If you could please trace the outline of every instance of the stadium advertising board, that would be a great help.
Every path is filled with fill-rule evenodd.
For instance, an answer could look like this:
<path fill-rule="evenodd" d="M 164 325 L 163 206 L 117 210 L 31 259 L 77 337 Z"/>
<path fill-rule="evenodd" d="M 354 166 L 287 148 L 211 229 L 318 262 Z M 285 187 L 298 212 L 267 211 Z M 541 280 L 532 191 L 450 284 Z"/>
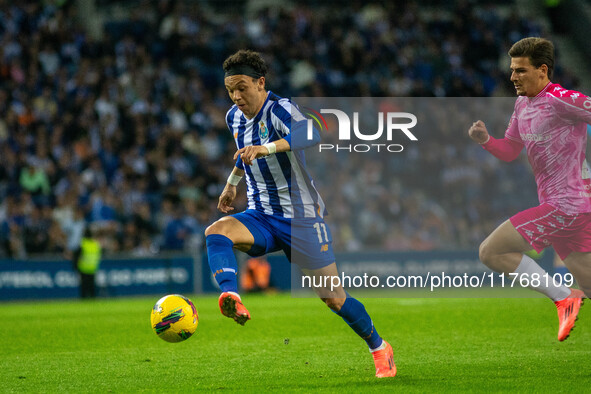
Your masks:
<path fill-rule="evenodd" d="M 193 280 L 194 276 L 193 259 L 189 257 L 172 257 L 163 259 L 106 259 L 101 262 L 101 267 L 96 275 L 96 283 L 98 296 L 115 296 L 172 293 L 191 293 L 194 287 Z M 7 260 L 0 260 L 0 300 L 59 298 L 77 297 L 79 293 L 79 281 L 77 273 L 72 269 L 71 262 L 63 260 L 54 261 L 32 260 L 23 261 Z"/>

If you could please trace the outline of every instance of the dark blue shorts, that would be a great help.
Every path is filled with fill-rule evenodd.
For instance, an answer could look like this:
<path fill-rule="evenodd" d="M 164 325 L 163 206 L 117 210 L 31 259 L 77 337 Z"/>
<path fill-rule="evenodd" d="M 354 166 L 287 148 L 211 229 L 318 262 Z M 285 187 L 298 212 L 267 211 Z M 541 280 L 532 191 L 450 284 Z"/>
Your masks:
<path fill-rule="evenodd" d="M 245 225 L 254 237 L 254 244 L 247 253 L 251 256 L 255 257 L 276 251 L 283 250 L 290 262 L 297 264 L 302 268 L 313 269 L 321 268 L 333 263 L 335 259 L 332 247 L 332 238 L 329 228 L 321 217 L 311 218 L 301 218 L 293 219 L 264 214 L 258 211 L 250 209 L 240 213 L 231 215 Z"/>

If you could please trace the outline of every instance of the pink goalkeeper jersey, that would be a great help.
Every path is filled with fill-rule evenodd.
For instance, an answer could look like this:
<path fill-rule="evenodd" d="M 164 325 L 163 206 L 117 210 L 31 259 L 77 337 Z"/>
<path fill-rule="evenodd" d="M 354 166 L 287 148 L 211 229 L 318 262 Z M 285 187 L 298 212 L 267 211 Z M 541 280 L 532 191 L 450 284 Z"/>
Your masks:
<path fill-rule="evenodd" d="M 563 89 L 560 85 L 550 83 L 534 98 L 522 96 L 517 98 L 514 111 L 505 134 L 506 138 L 525 145 L 528 158 L 535 176 L 540 204 L 547 203 L 569 214 L 591 212 L 591 187 L 590 172 L 585 157 L 587 134 L 587 124 L 591 122 L 591 98 L 575 91 Z"/>

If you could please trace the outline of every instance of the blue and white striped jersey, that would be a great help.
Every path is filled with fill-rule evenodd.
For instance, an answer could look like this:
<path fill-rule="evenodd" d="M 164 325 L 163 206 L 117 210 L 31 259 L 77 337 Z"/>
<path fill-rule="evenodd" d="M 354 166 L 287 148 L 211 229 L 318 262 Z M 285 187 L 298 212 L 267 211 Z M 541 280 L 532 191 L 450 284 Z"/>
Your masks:
<path fill-rule="evenodd" d="M 251 166 L 245 166 L 239 157 L 235 166 L 244 170 L 247 187 L 248 209 L 254 209 L 266 214 L 290 218 L 312 218 L 318 216 L 323 217 L 325 213 L 325 205 L 305 167 L 305 158 L 303 149 L 278 153 L 254 160 Z M 247 119 L 239 108 L 234 104 L 226 114 L 226 122 L 235 139 L 238 149 L 253 145 L 260 145 L 282 139 L 290 135 L 292 126 L 299 122 L 308 122 L 299 110 L 289 99 L 280 97 L 269 91 L 266 99 L 259 113 L 253 119 Z"/>

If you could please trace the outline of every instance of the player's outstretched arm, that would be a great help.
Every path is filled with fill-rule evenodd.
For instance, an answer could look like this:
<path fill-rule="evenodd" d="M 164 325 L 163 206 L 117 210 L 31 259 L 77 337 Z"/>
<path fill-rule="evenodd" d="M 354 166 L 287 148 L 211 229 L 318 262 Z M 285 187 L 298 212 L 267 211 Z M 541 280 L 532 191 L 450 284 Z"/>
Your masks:
<path fill-rule="evenodd" d="M 523 144 L 517 141 L 515 141 L 506 137 L 502 139 L 496 139 L 490 136 L 483 121 L 478 120 L 471 126 L 468 133 L 470 138 L 481 145 L 486 150 L 501 160 L 508 162 L 515 160 L 523 148 Z"/>
<path fill-rule="evenodd" d="M 237 191 L 237 185 L 244 175 L 244 170 L 235 167 L 232 172 L 228 178 L 226 185 L 219 198 L 217 209 L 224 213 L 228 213 L 235 209 L 231 205 L 236 197 Z"/>
<path fill-rule="evenodd" d="M 284 139 L 279 140 L 262 145 L 257 145 L 247 146 L 240 149 L 235 152 L 234 157 L 235 161 L 240 155 L 240 157 L 244 164 L 251 165 L 253 160 L 270 155 L 271 154 L 289 151 L 290 147 L 289 143 Z"/>

